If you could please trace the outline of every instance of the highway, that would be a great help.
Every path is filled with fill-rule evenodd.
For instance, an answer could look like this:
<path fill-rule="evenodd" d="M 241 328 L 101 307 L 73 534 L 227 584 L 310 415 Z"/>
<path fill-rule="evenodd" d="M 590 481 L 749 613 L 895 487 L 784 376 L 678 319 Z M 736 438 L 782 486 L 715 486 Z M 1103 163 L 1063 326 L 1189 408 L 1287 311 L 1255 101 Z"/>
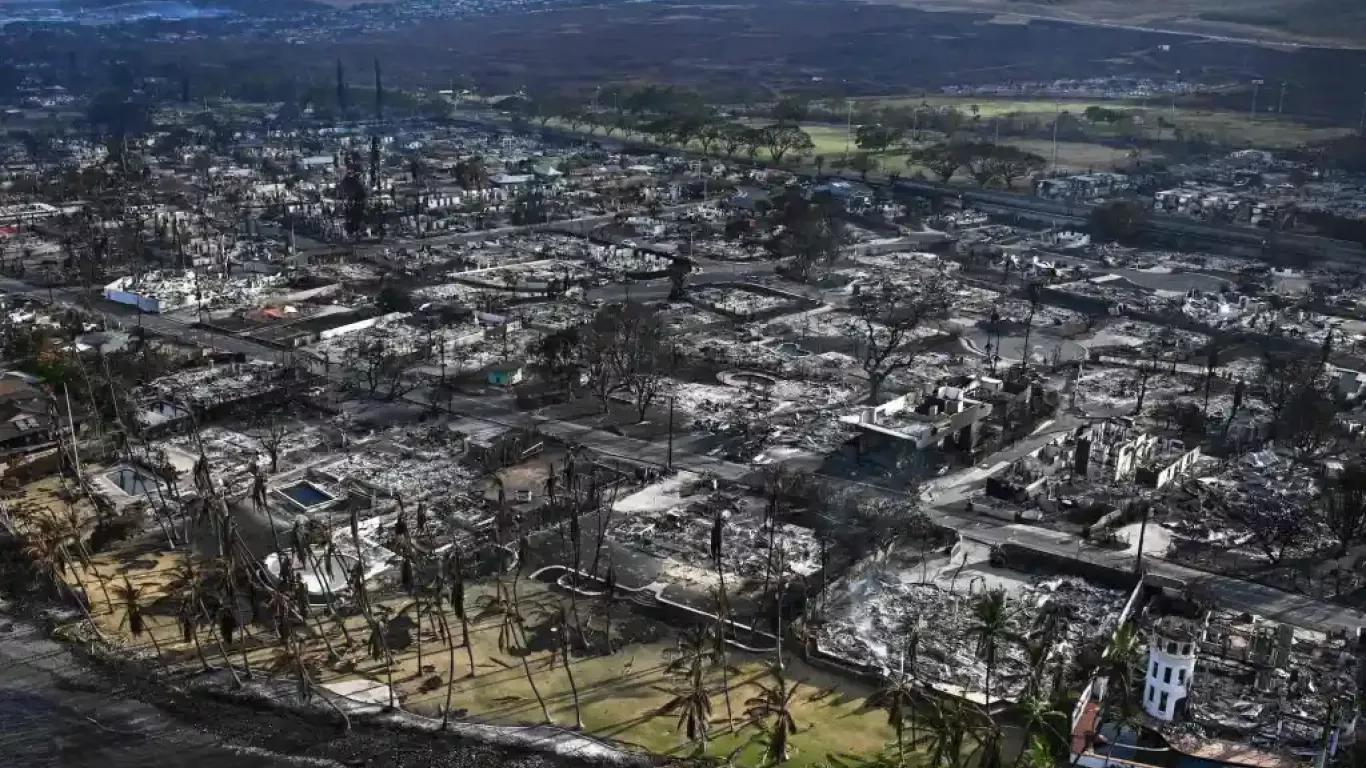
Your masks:
<path fill-rule="evenodd" d="M 1079 416 L 1063 414 L 1020 442 L 983 460 L 979 465 L 930 482 L 921 495 L 922 506 L 935 522 L 959 531 L 964 537 L 990 545 L 1012 544 L 1130 572 L 1136 567 L 1133 556 L 1098 549 L 1069 534 L 965 512 L 962 503 L 983 487 L 990 474 L 1085 421 Z M 512 396 L 443 395 L 424 387 L 403 397 L 409 403 L 515 428 L 534 424 L 545 436 L 580 446 L 628 465 L 664 467 L 668 462 L 668 445 L 663 441 L 649 442 L 519 410 Z M 1366 626 L 1366 613 L 1238 579 L 1207 573 L 1156 558 L 1145 558 L 1145 570 L 1184 582 L 1230 609 L 1260 614 L 1277 620 L 1326 631 Z M 242 338 L 195 328 L 175 318 L 143 314 L 141 324 L 150 333 L 192 342 L 209 348 L 285 363 L 291 354 Z M 692 451 L 687 436 L 675 440 L 673 466 L 698 473 L 711 473 L 724 480 L 740 481 L 755 469 Z M 108 304 L 83 308 L 101 313 L 110 325 L 127 327 L 139 323 L 139 318 Z M 0 290 L 46 301 L 50 292 L 15 280 L 0 278 Z M 76 306 L 75 290 L 52 291 L 52 298 L 61 305 Z M 871 492 L 885 494 L 897 492 L 832 477 L 833 482 L 859 486 Z M 341 380 L 346 372 L 334 365 L 329 377 Z"/>

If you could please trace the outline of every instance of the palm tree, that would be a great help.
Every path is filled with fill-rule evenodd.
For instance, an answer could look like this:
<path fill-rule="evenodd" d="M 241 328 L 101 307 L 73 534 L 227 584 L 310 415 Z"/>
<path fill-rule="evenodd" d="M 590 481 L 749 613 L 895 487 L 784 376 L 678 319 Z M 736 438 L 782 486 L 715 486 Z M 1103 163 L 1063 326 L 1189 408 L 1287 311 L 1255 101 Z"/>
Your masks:
<path fill-rule="evenodd" d="M 666 663 L 665 672 L 682 677 L 691 677 L 702 672 L 711 664 L 715 664 L 715 648 L 709 640 L 707 631 L 703 627 L 699 626 L 682 632 L 679 636 L 675 647 L 664 652 Z"/>
<path fill-rule="evenodd" d="M 983 731 L 995 728 L 994 724 L 987 712 L 961 697 L 936 697 L 925 710 L 926 723 L 921 732 L 922 736 L 915 744 L 927 753 L 929 765 L 939 768 L 961 768 L 967 765 L 972 765 L 986 739 L 982 738 Z M 975 747 L 970 740 L 978 741 Z M 985 766 L 985 760 L 977 765 Z"/>
<path fill-rule="evenodd" d="M 1111 637 L 1091 678 L 1092 685 L 1102 678 L 1106 681 L 1105 693 L 1096 725 L 1097 731 L 1101 722 L 1112 720 L 1123 722 L 1132 718 L 1137 698 L 1136 687 L 1145 659 L 1144 640 L 1131 621 L 1120 626 Z M 1073 753 L 1072 765 L 1076 765 L 1085 751 L 1086 747 Z"/>
<path fill-rule="evenodd" d="M 659 709 L 659 714 L 678 714 L 677 728 L 685 730 L 688 741 L 698 745 L 700 754 L 707 750 L 712 710 L 710 693 L 707 689 L 701 665 L 696 663 L 686 677 L 686 684 L 674 691 L 674 696 Z"/>
<path fill-rule="evenodd" d="M 180 621 L 183 635 L 189 638 L 186 642 L 192 642 L 205 668 L 209 668 L 198 639 L 198 627 L 202 622 L 213 626 L 216 621 L 221 632 L 214 637 L 216 646 L 234 682 L 234 686 L 240 688 L 242 683 L 223 642 L 231 643 L 231 613 L 224 611 L 219 605 L 211 609 L 207 582 L 211 575 L 199 570 L 189 556 L 177 566 L 176 579 L 181 586 L 181 598 Z"/>
<path fill-rule="evenodd" d="M 451 563 L 450 574 L 452 581 L 450 599 L 454 612 L 461 622 L 462 634 L 462 642 L 467 650 L 471 678 L 476 677 L 477 673 L 472 645 L 470 641 L 468 613 L 466 607 L 465 587 L 462 558 L 460 553 L 457 549 L 453 555 Z"/>
<path fill-rule="evenodd" d="M 1055 710 L 1047 699 L 1031 695 L 1021 701 L 1019 706 L 1023 730 L 1021 750 L 1015 762 L 1016 768 L 1024 768 L 1024 763 L 1030 759 L 1026 752 L 1032 747 L 1032 741 L 1041 740 L 1046 746 L 1067 740 L 1068 718 L 1065 713 Z"/>
<path fill-rule="evenodd" d="M 288 671 L 295 676 L 298 687 L 298 692 L 301 700 L 306 703 L 312 701 L 314 685 L 313 676 L 316 670 L 316 663 L 305 655 L 302 643 L 296 642 L 285 642 L 281 653 L 277 658 L 273 672 L 280 673 Z M 330 697 L 324 696 L 323 700 L 342 720 L 344 733 L 349 733 L 351 729 L 351 721 L 349 715 Z"/>
<path fill-rule="evenodd" d="M 984 706 L 990 708 L 993 677 L 999 654 L 1002 645 L 1019 637 L 1012 629 L 1014 621 L 1008 606 L 1006 595 L 1004 589 L 996 589 L 979 596 L 973 606 L 973 622 L 969 629 L 969 634 L 975 639 L 977 656 L 985 662 L 986 670 L 984 693 Z"/>
<path fill-rule="evenodd" d="M 510 598 L 500 594 L 480 596 L 475 603 L 481 610 L 481 615 L 498 616 L 500 622 L 497 637 L 497 647 L 500 652 L 520 657 L 528 683 L 542 711 L 544 722 L 550 723 L 551 719 L 548 709 L 531 672 L 529 660 L 530 651 L 525 641 L 524 624 L 516 598 L 516 580 L 514 580 Z"/>
<path fill-rule="evenodd" d="M 609 558 L 605 578 L 604 589 L 601 596 L 602 602 L 601 608 L 604 619 L 604 632 L 608 656 L 614 652 L 611 633 L 612 623 L 612 616 L 617 588 L 617 581 L 615 569 L 609 553 Z"/>
<path fill-rule="evenodd" d="M 725 519 L 719 499 L 714 498 L 707 500 L 713 511 L 713 519 L 710 537 L 710 555 L 718 575 L 716 624 L 713 633 L 717 656 L 722 670 L 722 683 L 726 706 L 727 728 L 734 730 L 734 721 L 729 684 L 729 667 L 726 657 L 726 645 L 729 632 L 729 610 L 725 580 L 724 554 L 725 550 Z"/>
<path fill-rule="evenodd" d="M 371 659 L 383 663 L 385 668 L 388 688 L 388 708 L 393 709 L 396 703 L 395 698 L 396 693 L 394 685 L 393 672 L 394 658 L 387 644 L 385 625 L 379 618 L 372 618 L 367 620 L 369 631 L 367 642 L 367 650 Z"/>
<path fill-rule="evenodd" d="M 556 650 L 562 654 L 563 664 L 570 688 L 575 712 L 575 730 L 583 730 L 583 725 L 579 693 L 573 673 L 571 661 L 571 642 L 568 616 L 563 606 L 557 606 L 550 614 L 548 618 L 553 625 L 551 630 L 556 634 L 557 648 L 552 649 L 549 666 L 549 670 L 553 671 L 556 660 Z"/>
<path fill-rule="evenodd" d="M 890 679 L 885 686 L 868 697 L 864 707 L 884 710 L 888 716 L 888 724 L 894 731 L 897 757 L 896 766 L 905 765 L 905 727 L 908 721 L 914 722 L 915 710 L 922 696 L 916 688 L 913 680 L 905 674 L 906 652 L 903 651 L 899 670 L 895 678 Z"/>
<path fill-rule="evenodd" d="M 1030 350 L 1029 345 L 1032 328 L 1037 310 L 1041 302 L 1042 294 L 1042 286 L 1038 281 L 1032 280 L 1026 286 L 1026 297 L 1029 307 L 1026 319 L 1021 362 L 1022 368 L 1022 374 L 1028 370 L 1030 358 Z"/>
<path fill-rule="evenodd" d="M 77 592 L 65 578 L 65 574 L 70 564 L 70 557 L 59 535 L 45 526 L 38 533 L 28 536 L 22 548 L 22 553 L 36 573 L 51 584 L 56 590 L 65 590 L 77 604 L 87 623 L 98 638 L 103 636 L 89 611 L 88 600 L 84 594 Z"/>
<path fill-rule="evenodd" d="M 147 629 L 145 617 L 142 610 L 141 601 L 142 594 L 140 588 L 134 587 L 125 575 L 122 585 L 115 585 L 114 593 L 118 602 L 122 604 L 125 610 L 125 616 L 120 626 L 126 623 L 133 638 L 140 639 L 144 634 L 148 635 L 153 645 L 159 661 L 164 661 L 161 649 L 155 633 Z"/>
<path fill-rule="evenodd" d="M 1017 768 L 1055 768 L 1057 762 L 1053 752 L 1043 738 L 1035 736 L 1026 742 L 1016 763 Z"/>
<path fill-rule="evenodd" d="M 761 729 L 761 737 L 765 745 L 765 758 L 773 764 L 781 764 L 789 758 L 789 738 L 797 732 L 798 727 L 791 713 L 791 705 L 801 684 L 795 681 L 789 686 L 785 679 L 783 667 L 773 663 L 769 668 L 770 683 L 758 682 L 760 693 L 746 701 L 746 719 Z"/>

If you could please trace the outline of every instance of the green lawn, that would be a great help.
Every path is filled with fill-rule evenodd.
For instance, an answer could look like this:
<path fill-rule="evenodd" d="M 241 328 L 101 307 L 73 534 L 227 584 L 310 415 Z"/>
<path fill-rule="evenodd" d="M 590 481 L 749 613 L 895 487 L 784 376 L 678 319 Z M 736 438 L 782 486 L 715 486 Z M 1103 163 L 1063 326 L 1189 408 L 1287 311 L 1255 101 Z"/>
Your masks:
<path fill-rule="evenodd" d="M 1058 142 L 1058 166 L 1061 170 L 1076 172 L 1111 170 L 1127 162 L 1127 151 L 1099 144 L 1083 142 Z M 833 163 L 845 156 L 846 145 L 853 151 L 859 151 L 850 143 L 846 144 L 846 126 L 823 124 L 807 124 L 802 127 L 811 138 L 815 149 L 811 156 L 803 160 L 803 166 L 810 168 L 815 156 L 825 156 L 827 169 L 833 169 Z M 894 151 L 879 155 L 879 170 L 871 175 L 879 177 L 894 172 L 909 176 L 919 172 L 930 178 L 935 178 L 928 170 L 918 166 L 910 167 L 906 165 L 907 153 Z M 1050 141 L 1021 139 L 1003 139 L 1001 143 L 1017 146 L 1043 156 L 1051 163 L 1053 158 L 1053 145 Z M 602 135 L 600 131 L 581 126 L 579 132 L 588 135 Z M 633 142 L 652 144 L 652 142 L 632 133 L 628 138 Z M 567 131 L 569 126 L 557 120 L 552 120 L 548 124 Z M 771 160 L 768 152 L 761 150 L 756 157 L 760 160 Z M 955 179 L 961 181 L 969 180 L 961 172 Z M 613 138 L 623 139 L 622 133 L 618 131 L 613 134 Z"/>
<path fill-rule="evenodd" d="M 1169 100 L 1161 98 L 1129 103 L 1106 100 L 998 99 L 982 97 L 929 95 L 924 97 L 878 97 L 857 100 L 862 104 L 873 104 L 889 107 L 908 107 L 926 103 L 938 107 L 956 107 L 971 116 L 974 105 L 981 119 L 1016 113 L 1050 121 L 1062 110 L 1078 116 L 1091 106 L 1141 114 L 1145 119 L 1145 136 L 1157 137 L 1157 119 L 1162 116 L 1184 130 L 1206 134 L 1218 142 L 1234 147 L 1291 148 L 1341 137 L 1352 133 L 1351 128 L 1313 126 L 1269 115 L 1260 115 L 1254 120 L 1245 112 L 1220 111 L 1179 106 L 1173 111 Z M 1264 94 L 1264 104 L 1269 105 L 1275 94 Z M 1097 135 L 1105 135 L 1106 127 L 1096 126 Z M 1164 129 L 1162 136 L 1170 137 L 1171 129 Z"/>

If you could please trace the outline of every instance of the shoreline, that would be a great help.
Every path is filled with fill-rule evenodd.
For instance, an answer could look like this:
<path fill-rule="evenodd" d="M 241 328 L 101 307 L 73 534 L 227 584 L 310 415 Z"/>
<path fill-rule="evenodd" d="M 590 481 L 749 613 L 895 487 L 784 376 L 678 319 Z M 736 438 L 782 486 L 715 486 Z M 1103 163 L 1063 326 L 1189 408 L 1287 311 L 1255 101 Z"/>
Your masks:
<path fill-rule="evenodd" d="M 166 678 L 151 669 L 147 659 L 120 649 L 58 638 L 44 624 L 71 618 L 59 611 L 40 609 L 36 616 L 17 609 L 15 603 L 0 602 L 0 710 L 0 724 L 6 724 L 6 695 L 14 702 L 12 709 L 49 708 L 64 715 L 69 724 L 104 742 L 105 749 L 124 739 L 150 749 L 163 741 L 198 768 L 227 765 L 261 768 L 290 765 L 344 768 L 368 764 L 379 755 L 393 768 L 514 766 L 518 768 L 574 768 L 594 766 L 649 766 L 662 761 L 557 729 L 540 726 L 497 726 L 452 719 L 450 731 L 440 732 L 440 722 L 407 712 L 383 712 L 378 708 L 345 700 L 353 728 L 344 734 L 339 719 L 323 701 L 299 702 L 293 682 L 261 676 L 232 691 L 223 671 Z M 314 696 L 328 695 L 318 688 Z"/>

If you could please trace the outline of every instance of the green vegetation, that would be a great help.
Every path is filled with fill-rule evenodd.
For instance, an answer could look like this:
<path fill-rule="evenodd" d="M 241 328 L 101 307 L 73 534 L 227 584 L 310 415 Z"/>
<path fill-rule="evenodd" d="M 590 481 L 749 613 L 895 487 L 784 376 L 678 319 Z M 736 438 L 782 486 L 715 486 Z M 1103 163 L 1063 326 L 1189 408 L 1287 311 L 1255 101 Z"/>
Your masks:
<path fill-rule="evenodd" d="M 1028 186 L 1032 176 L 1045 171 L 1081 172 L 1128 169 L 1173 154 L 1255 146 L 1272 148 L 1321 144 L 1342 138 L 1346 129 L 1312 127 L 1269 116 L 1254 120 L 1235 113 L 1197 110 L 1182 106 L 1101 101 L 994 100 L 936 96 L 805 102 L 791 98 L 766 107 L 722 114 L 693 93 L 671 88 L 648 87 L 637 90 L 603 90 L 587 106 L 565 96 L 527 97 L 499 105 L 520 120 L 613 138 L 697 150 L 707 155 L 739 157 L 817 172 L 854 175 L 860 178 L 911 176 L 1007 187 Z"/>
<path fill-rule="evenodd" d="M 1128 137 L 1157 140 L 1170 140 L 1178 136 L 1233 147 L 1292 148 L 1322 142 L 1352 134 L 1351 128 L 1314 126 L 1278 116 L 1260 115 L 1254 120 L 1246 113 L 1192 107 L 1160 97 L 1136 102 L 1078 99 L 996 99 L 991 97 L 930 95 L 861 99 L 853 100 L 855 124 L 866 111 L 910 109 L 958 110 L 970 122 L 990 124 L 993 119 L 1008 123 L 1003 132 L 1029 124 L 1048 125 L 1061 113 L 1085 120 L 1087 114 L 1110 113 L 1121 119 L 1088 122 L 1087 128 L 1094 138 Z M 846 104 L 824 103 L 830 117 L 842 119 L 848 115 Z"/>

